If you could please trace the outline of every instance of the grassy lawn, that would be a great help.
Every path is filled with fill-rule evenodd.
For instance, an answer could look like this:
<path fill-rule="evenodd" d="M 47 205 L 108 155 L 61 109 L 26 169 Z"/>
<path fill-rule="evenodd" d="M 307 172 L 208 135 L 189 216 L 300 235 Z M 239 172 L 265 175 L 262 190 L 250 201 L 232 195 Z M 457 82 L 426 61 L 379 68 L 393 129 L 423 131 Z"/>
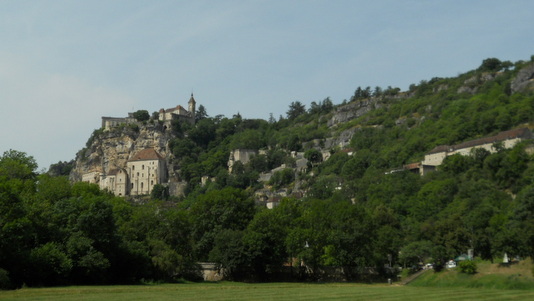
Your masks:
<path fill-rule="evenodd" d="M 507 290 L 472 288 L 442 288 L 387 285 L 377 284 L 373 285 L 353 284 L 332 284 L 278 283 L 248 284 L 240 283 L 224 282 L 222 283 L 163 284 L 159 285 L 60 287 L 54 288 L 28 288 L 12 291 L 0 291 L 0 300 L 196 300 L 324 300 L 464 300 L 534 300 L 534 290 Z"/>
<path fill-rule="evenodd" d="M 505 265 L 494 264 L 487 262 L 478 262 L 477 265 L 478 266 L 477 273 L 473 275 L 469 275 L 458 272 L 458 268 L 437 273 L 431 271 L 427 272 L 410 284 L 410 286 L 426 287 L 453 288 L 476 288 L 513 290 L 517 289 L 530 290 L 534 290 L 534 278 L 532 274 L 532 261 L 528 259 L 515 264 Z"/>

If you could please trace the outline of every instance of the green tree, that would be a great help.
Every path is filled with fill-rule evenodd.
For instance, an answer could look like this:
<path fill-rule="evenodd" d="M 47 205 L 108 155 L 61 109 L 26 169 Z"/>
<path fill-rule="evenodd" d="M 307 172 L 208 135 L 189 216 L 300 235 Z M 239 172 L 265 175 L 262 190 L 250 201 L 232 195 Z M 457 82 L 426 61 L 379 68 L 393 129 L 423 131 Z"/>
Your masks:
<path fill-rule="evenodd" d="M 317 164 L 323 161 L 323 157 L 321 152 L 318 150 L 313 148 L 308 150 L 304 153 L 304 156 L 307 160 L 313 164 Z"/>
<path fill-rule="evenodd" d="M 501 70 L 502 68 L 502 63 L 499 59 L 495 58 L 486 58 L 488 59 L 484 59 L 481 65 L 478 69 L 478 70 L 483 71 L 496 72 Z"/>
<path fill-rule="evenodd" d="M 289 120 L 293 120 L 297 118 L 299 116 L 306 113 L 305 105 L 303 104 L 299 101 L 294 101 L 289 105 L 289 109 L 286 113 L 287 117 Z"/>
<path fill-rule="evenodd" d="M 206 110 L 204 106 L 203 105 L 199 105 L 199 106 L 195 113 L 195 121 L 196 123 L 205 118 L 208 118 L 208 115 Z"/>
<path fill-rule="evenodd" d="M 32 269 L 31 275 L 28 279 L 30 285 L 55 285 L 65 283 L 67 282 L 68 276 L 72 268 L 72 262 L 56 243 L 51 242 L 31 250 L 29 258 Z"/>
<path fill-rule="evenodd" d="M 238 189 L 229 187 L 221 190 L 214 190 L 198 197 L 191 207 L 191 214 L 193 221 L 193 236 L 196 243 L 195 247 L 197 255 L 199 259 L 207 259 L 209 252 L 213 249 L 215 237 L 224 229 L 231 230 L 244 230 L 254 215 L 255 211 L 255 207 L 254 202 L 245 191 Z"/>
<path fill-rule="evenodd" d="M 139 110 L 133 113 L 133 116 L 137 121 L 141 122 L 146 121 L 150 119 L 150 115 L 147 110 Z"/>
<path fill-rule="evenodd" d="M 168 186 L 164 186 L 160 184 L 155 184 L 157 185 L 154 185 L 150 194 L 152 199 L 163 200 L 167 200 L 169 197 L 169 190 Z"/>
<path fill-rule="evenodd" d="M 431 257 L 433 250 L 434 246 L 432 242 L 424 240 L 426 241 L 418 241 L 412 242 L 402 248 L 400 251 L 399 259 L 402 261 L 405 267 L 408 266 L 419 265 L 419 263 L 425 263 Z"/>
<path fill-rule="evenodd" d="M 5 151 L 0 158 L 0 176 L 5 176 L 9 178 L 28 179 L 34 178 L 37 174 L 35 172 L 38 166 L 35 160 L 32 156 L 28 156 L 26 153 L 10 149 L 9 151 Z"/>

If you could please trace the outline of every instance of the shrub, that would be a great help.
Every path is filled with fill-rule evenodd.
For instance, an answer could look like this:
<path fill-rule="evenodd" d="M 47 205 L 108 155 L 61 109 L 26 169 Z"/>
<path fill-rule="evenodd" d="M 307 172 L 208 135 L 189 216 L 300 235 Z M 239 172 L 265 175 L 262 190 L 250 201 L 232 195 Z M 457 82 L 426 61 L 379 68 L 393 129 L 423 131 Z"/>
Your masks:
<path fill-rule="evenodd" d="M 9 276 L 9 272 L 1 268 L 0 269 L 0 290 L 4 289 L 8 289 L 11 288 L 11 284 Z"/>
<path fill-rule="evenodd" d="M 458 267 L 460 272 L 462 273 L 471 274 L 475 274 L 477 271 L 477 266 L 475 262 L 470 260 L 467 260 L 459 262 Z"/>

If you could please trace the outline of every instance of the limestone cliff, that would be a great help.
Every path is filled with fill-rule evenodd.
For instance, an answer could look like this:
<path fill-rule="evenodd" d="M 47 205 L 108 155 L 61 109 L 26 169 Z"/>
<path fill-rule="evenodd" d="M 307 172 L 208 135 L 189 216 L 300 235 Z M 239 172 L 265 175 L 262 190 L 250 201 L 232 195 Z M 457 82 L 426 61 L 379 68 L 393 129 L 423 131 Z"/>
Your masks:
<path fill-rule="evenodd" d="M 514 79 L 511 84 L 511 88 L 512 92 L 513 93 L 525 91 L 531 90 L 530 91 L 534 90 L 534 63 L 531 63 L 526 66 L 519 71 L 517 75 Z"/>
<path fill-rule="evenodd" d="M 136 124 L 117 127 L 105 131 L 102 129 L 95 131 L 87 143 L 86 147 L 77 153 L 74 167 L 70 174 L 71 181 L 81 181 L 83 176 L 92 173 L 99 173 L 106 174 L 114 169 L 126 167 L 126 162 L 139 151 L 148 148 L 154 148 L 158 153 L 164 157 L 167 162 L 168 169 L 171 174 L 168 178 L 171 179 L 174 177 L 172 163 L 172 155 L 167 144 L 173 137 L 171 133 L 159 124 Z"/>

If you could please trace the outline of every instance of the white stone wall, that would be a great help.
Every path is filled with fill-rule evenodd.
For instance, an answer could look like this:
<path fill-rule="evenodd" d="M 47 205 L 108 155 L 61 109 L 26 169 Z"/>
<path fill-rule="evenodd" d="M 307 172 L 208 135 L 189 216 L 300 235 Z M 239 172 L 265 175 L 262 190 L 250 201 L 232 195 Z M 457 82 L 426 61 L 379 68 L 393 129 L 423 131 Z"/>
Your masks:
<path fill-rule="evenodd" d="M 128 188 L 130 195 L 143 195 L 150 194 L 154 185 L 164 183 L 164 164 L 163 160 L 141 160 L 139 161 L 131 161 L 127 162 L 127 169 L 129 176 L 129 182 L 130 184 Z"/>
<path fill-rule="evenodd" d="M 425 155 L 424 159 L 422 163 L 424 165 L 436 166 L 441 165 L 441 164 L 446 156 L 447 156 L 447 152 L 438 152 L 440 153 L 436 153 Z"/>
<path fill-rule="evenodd" d="M 243 149 L 234 149 L 230 154 L 228 164 L 230 174 L 232 172 L 232 168 L 235 163 L 235 162 L 239 161 L 244 164 L 246 164 L 250 161 L 251 157 L 256 155 L 257 151 L 253 150 Z"/>
<path fill-rule="evenodd" d="M 115 195 L 120 196 L 124 196 L 128 194 L 128 176 L 126 172 L 126 171 L 121 169 L 116 175 L 115 184 L 115 192 L 114 190 Z"/>
<path fill-rule="evenodd" d="M 461 155 L 466 156 L 470 155 L 472 150 L 476 148 L 481 148 L 486 150 L 493 154 L 497 150 L 493 148 L 494 142 L 488 143 L 475 146 L 452 150 L 448 152 L 442 152 L 430 154 L 425 155 L 424 159 L 422 163 L 424 165 L 434 166 L 438 166 L 442 164 L 443 160 L 448 156 L 456 154 L 460 154 Z M 504 149 L 508 149 L 513 147 L 524 139 L 518 138 L 512 138 L 514 139 L 509 139 L 502 141 Z"/>
<path fill-rule="evenodd" d="M 90 173 L 83 174 L 82 177 L 82 182 L 94 183 L 98 183 L 98 182 L 100 178 L 100 173 L 98 172 L 88 172 Z"/>
<path fill-rule="evenodd" d="M 115 182 L 116 178 L 114 175 L 110 175 L 106 176 L 101 175 L 100 181 L 99 185 L 101 190 L 107 190 L 111 192 L 112 193 L 116 194 L 115 192 L 116 186 Z"/>

